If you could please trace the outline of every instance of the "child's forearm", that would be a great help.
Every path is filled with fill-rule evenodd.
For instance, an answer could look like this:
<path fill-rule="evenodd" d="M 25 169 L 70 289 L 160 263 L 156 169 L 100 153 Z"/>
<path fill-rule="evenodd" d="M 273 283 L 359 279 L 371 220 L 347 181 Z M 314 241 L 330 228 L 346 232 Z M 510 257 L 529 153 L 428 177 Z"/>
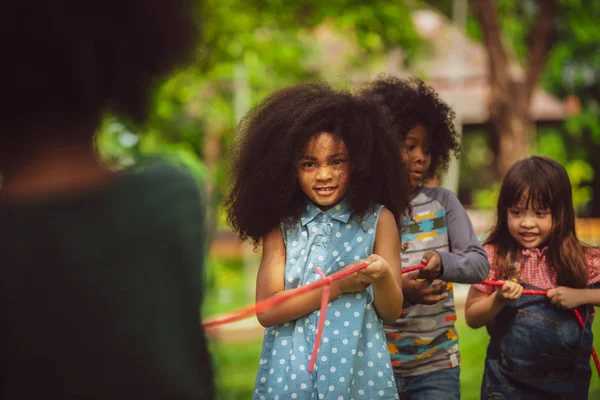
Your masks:
<path fill-rule="evenodd" d="M 498 296 L 498 292 L 494 292 L 491 295 L 483 297 L 483 296 L 472 302 L 468 302 L 465 311 L 465 318 L 468 326 L 475 329 L 489 324 L 494 321 L 499 312 L 503 309 L 506 304 Z"/>
<path fill-rule="evenodd" d="M 450 282 L 463 283 L 478 283 L 487 278 L 489 272 L 490 266 L 485 250 L 479 245 L 470 247 L 462 253 L 458 253 L 438 251 L 442 265 L 442 274 L 439 279 Z"/>
<path fill-rule="evenodd" d="M 581 304 L 587 304 L 595 306 L 600 306 L 600 289 L 579 289 L 583 298 L 583 303 Z"/>
<path fill-rule="evenodd" d="M 375 308 L 379 316 L 385 321 L 389 321 L 391 322 L 396 320 L 401 316 L 403 305 L 403 294 L 395 279 L 390 276 L 389 279 L 382 279 L 372 284 L 374 295 L 374 302 Z"/>
<path fill-rule="evenodd" d="M 260 313 L 257 313 L 257 319 L 262 326 L 267 327 L 281 324 L 295 320 L 308 314 L 320 308 L 323 287 L 306 293 L 295 296 L 288 300 Z M 338 282 L 332 282 L 331 287 L 329 301 L 334 300 L 343 293 Z M 273 297 L 281 296 L 285 293 L 287 295 L 300 290 L 302 288 L 298 288 L 276 293 Z"/>

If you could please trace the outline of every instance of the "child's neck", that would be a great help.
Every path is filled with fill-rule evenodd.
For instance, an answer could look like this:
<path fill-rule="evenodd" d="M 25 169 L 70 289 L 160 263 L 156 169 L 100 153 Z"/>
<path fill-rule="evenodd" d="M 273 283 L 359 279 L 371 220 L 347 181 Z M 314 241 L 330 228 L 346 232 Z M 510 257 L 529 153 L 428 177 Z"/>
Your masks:
<path fill-rule="evenodd" d="M 0 199 L 11 202 L 18 202 L 70 194 L 82 193 L 105 185 L 114 178 L 115 174 L 99 159 L 94 150 L 92 139 L 86 140 L 59 141 L 43 140 L 38 142 L 20 153 L 18 159 L 2 171 L 2 187 L 0 191 Z"/>
<path fill-rule="evenodd" d="M 544 253 L 546 248 L 547 248 L 547 243 L 545 243 L 536 247 L 531 248 L 527 248 L 519 244 L 517 244 L 517 248 L 519 253 L 520 254 L 525 251 L 540 253 Z"/>

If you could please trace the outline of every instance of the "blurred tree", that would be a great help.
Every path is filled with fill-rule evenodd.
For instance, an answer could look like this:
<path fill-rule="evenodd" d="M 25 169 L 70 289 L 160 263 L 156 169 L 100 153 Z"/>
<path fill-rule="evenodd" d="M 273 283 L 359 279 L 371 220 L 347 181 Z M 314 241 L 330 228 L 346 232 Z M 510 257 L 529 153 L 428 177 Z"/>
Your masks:
<path fill-rule="evenodd" d="M 275 89 L 298 82 L 318 79 L 322 74 L 323 65 L 312 63 L 320 49 L 316 46 L 315 27 L 325 24 L 338 34 L 343 35 L 358 44 L 361 55 L 353 60 L 364 64 L 393 47 L 402 47 L 408 63 L 416 57 L 421 41 L 413 29 L 410 13 L 412 2 L 406 1 L 391 3 L 381 0 L 373 0 L 367 5 L 358 0 L 339 0 L 328 2 L 309 0 L 300 2 L 279 0 L 205 0 L 199 20 L 203 34 L 203 43 L 199 46 L 196 64 L 178 73 L 157 91 L 155 105 L 147 128 L 142 132 L 123 121 L 107 120 L 100 134 L 99 147 L 106 158 L 121 163 L 134 163 L 138 158 L 177 147 L 177 154 L 185 154 L 190 164 L 203 163 L 209 180 L 209 189 L 215 205 L 219 204 L 227 184 L 225 175 L 228 149 L 234 136 L 236 123 L 247 108 Z M 192 161 L 190 155 L 195 155 L 197 161 Z"/>
<path fill-rule="evenodd" d="M 559 13 L 555 43 L 542 79 L 543 86 L 553 93 L 567 99 L 574 115 L 568 119 L 564 127 L 556 132 L 556 141 L 561 140 L 563 144 L 562 151 L 566 154 L 568 171 L 578 171 L 581 182 L 581 196 L 586 198 L 588 204 L 581 214 L 600 219 L 600 144 L 600 29 L 597 22 L 600 18 L 600 2 L 592 0 L 559 0 Z M 571 173 L 571 180 L 577 179 L 576 175 Z"/>
<path fill-rule="evenodd" d="M 593 0 L 556 0 L 553 24 L 549 30 L 548 53 L 538 83 L 553 95 L 566 100 L 572 115 L 563 125 L 552 127 L 538 127 L 535 139 L 532 130 L 521 138 L 526 140 L 522 145 L 532 145 L 536 153 L 546 155 L 558 160 L 567 168 L 574 187 L 574 198 L 579 214 L 600 218 L 600 158 L 594 155 L 600 151 L 600 45 L 600 30 L 597 23 L 600 17 L 600 2 Z M 549 7 L 547 2 L 530 0 L 500 0 L 494 3 L 497 12 L 496 16 L 502 35 L 503 43 L 509 56 L 525 65 L 531 57 L 536 22 L 540 17 L 540 6 Z M 479 17 L 474 10 L 484 2 L 474 0 L 467 23 L 467 32 L 473 39 L 485 42 Z M 451 17 L 452 0 L 428 0 L 427 2 Z M 487 157 L 484 163 L 460 166 L 469 177 L 469 183 L 474 183 L 471 173 L 487 167 Z M 477 204 L 483 206 L 489 203 L 488 195 L 495 192 L 488 188 L 475 196 Z M 465 138 L 465 151 L 473 144 L 475 151 L 481 151 L 481 139 L 485 137 L 478 133 L 471 143 Z M 500 152 L 497 135 L 492 135 L 491 149 Z M 469 164 L 470 157 L 467 150 L 462 164 Z M 478 172 L 474 180 L 490 179 Z M 506 97 L 504 101 L 514 101 Z M 521 81 L 521 91 L 524 85 Z"/>
<path fill-rule="evenodd" d="M 514 162 L 528 155 L 530 151 L 530 144 L 532 137 L 531 104 L 534 90 L 543 71 L 551 48 L 554 42 L 557 8 L 557 0 L 529 1 L 513 1 L 511 5 L 516 9 L 522 10 L 521 17 L 522 26 L 531 26 L 527 34 L 527 57 L 523 64 L 524 72 L 522 77 L 518 77 L 512 70 L 509 52 L 504 43 L 505 37 L 498 11 L 498 6 L 494 0 L 476 0 L 472 3 L 475 15 L 481 27 L 484 45 L 488 56 L 490 92 L 489 113 L 497 150 L 497 155 L 495 164 L 497 175 L 500 179 Z"/>

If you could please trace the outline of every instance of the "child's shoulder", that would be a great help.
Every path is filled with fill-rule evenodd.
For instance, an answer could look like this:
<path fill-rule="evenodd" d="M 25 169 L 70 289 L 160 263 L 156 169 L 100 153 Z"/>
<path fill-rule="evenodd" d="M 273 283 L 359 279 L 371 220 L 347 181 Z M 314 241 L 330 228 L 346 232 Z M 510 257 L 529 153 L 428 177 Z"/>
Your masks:
<path fill-rule="evenodd" d="M 589 287 L 596 288 L 600 288 L 600 247 L 586 247 L 585 252 L 587 263 L 588 275 L 588 279 L 587 283 Z"/>
<path fill-rule="evenodd" d="M 365 217 L 377 217 L 384 211 L 382 210 L 386 210 L 391 213 L 391 211 L 383 205 L 381 204 L 373 204 L 360 216 Z M 356 215 L 355 211 L 351 214 Z"/>
<path fill-rule="evenodd" d="M 382 215 L 386 214 L 393 215 L 390 210 L 383 205 L 379 204 L 375 204 L 367 209 L 364 213 L 360 214 L 352 212 L 352 219 L 362 224 L 376 223 L 380 219 Z"/>
<path fill-rule="evenodd" d="M 483 245 L 483 247 L 486 252 L 487 253 L 489 262 L 492 267 L 496 264 L 497 250 L 497 246 L 493 244 L 489 243 L 487 243 Z"/>
<path fill-rule="evenodd" d="M 459 207 L 464 208 L 455 193 L 448 189 L 441 187 L 421 187 L 421 193 L 430 199 L 438 201 L 444 208 L 454 208 Z"/>
<path fill-rule="evenodd" d="M 127 172 L 122 175 L 119 183 L 110 195 L 124 204 L 138 204 L 137 211 L 174 218 L 178 215 L 184 215 L 189 212 L 196 214 L 202 212 L 206 202 L 206 197 L 203 186 L 203 182 L 197 178 L 184 166 L 159 160 Z"/>
<path fill-rule="evenodd" d="M 344 225 L 349 232 L 358 232 L 363 231 L 369 233 L 374 232 L 380 219 L 385 215 L 383 218 L 388 218 L 388 213 L 393 221 L 394 217 L 390 210 L 383 205 L 379 204 L 375 204 L 367 208 L 366 212 L 360 213 L 351 210 L 347 204 L 342 206 L 340 211 L 333 210 L 330 214 L 338 223 Z"/>
<path fill-rule="evenodd" d="M 153 160 L 142 167 L 134 169 L 130 171 L 135 177 L 136 179 L 154 183 L 163 182 L 161 183 L 177 184 L 183 186 L 195 186 L 197 183 L 188 168 L 180 164 L 177 164 L 162 160 Z"/>
<path fill-rule="evenodd" d="M 585 252 L 587 260 L 589 267 L 597 268 L 600 269 L 600 247 L 587 247 Z"/>
<path fill-rule="evenodd" d="M 140 168 L 135 169 L 129 172 L 129 176 L 125 179 L 125 183 L 130 185 L 139 191 L 139 195 L 147 195 L 151 193 L 155 196 L 163 195 L 172 198 L 192 196 L 195 197 L 202 196 L 202 184 L 200 180 L 193 175 L 189 168 L 183 165 L 161 160 L 153 160 L 152 162 Z"/>
<path fill-rule="evenodd" d="M 424 186 L 422 187 L 421 188 L 421 192 L 422 191 L 429 194 L 439 196 L 446 196 L 450 195 L 455 196 L 453 192 L 450 190 L 446 188 L 438 186 Z"/>

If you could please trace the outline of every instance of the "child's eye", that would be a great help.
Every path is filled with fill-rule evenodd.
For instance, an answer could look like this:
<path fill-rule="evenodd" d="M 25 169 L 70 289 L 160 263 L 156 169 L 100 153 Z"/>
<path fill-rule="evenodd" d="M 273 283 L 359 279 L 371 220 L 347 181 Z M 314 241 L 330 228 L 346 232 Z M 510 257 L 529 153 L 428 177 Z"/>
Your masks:
<path fill-rule="evenodd" d="M 346 162 L 346 160 L 342 159 L 337 159 L 333 160 L 332 164 L 335 165 L 340 165 Z"/>
<path fill-rule="evenodd" d="M 305 162 L 301 162 L 300 165 L 303 168 L 312 168 L 317 164 L 311 161 L 303 161 Z"/>
<path fill-rule="evenodd" d="M 536 216 L 540 217 L 544 217 L 548 215 L 548 212 L 546 211 L 536 211 Z"/>
<path fill-rule="evenodd" d="M 509 210 L 509 213 L 514 216 L 520 216 L 521 214 L 521 212 L 517 210 Z"/>

